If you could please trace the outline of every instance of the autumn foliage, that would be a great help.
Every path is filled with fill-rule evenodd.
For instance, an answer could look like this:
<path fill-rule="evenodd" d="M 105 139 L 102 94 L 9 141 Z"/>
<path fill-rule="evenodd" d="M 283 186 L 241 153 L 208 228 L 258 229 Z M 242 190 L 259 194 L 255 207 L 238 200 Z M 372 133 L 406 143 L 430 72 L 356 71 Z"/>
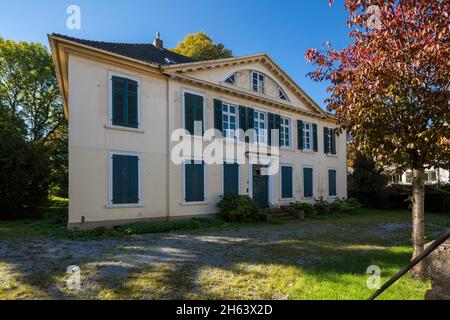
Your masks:
<path fill-rule="evenodd" d="M 348 25 L 353 28 L 349 35 L 353 40 L 353 44 L 342 50 L 331 49 L 325 52 L 314 49 L 308 50 L 306 54 L 307 59 L 317 65 L 317 70 L 309 75 L 316 80 L 328 80 L 332 83 L 328 89 L 331 95 L 326 101 L 329 110 L 335 112 L 339 122 L 357 141 L 359 147 L 376 156 L 376 160 L 383 164 L 393 164 L 398 167 L 409 168 L 434 165 L 438 166 L 450 160 L 450 112 L 449 99 L 450 67 L 449 63 L 450 51 L 449 0 L 405 0 L 401 1 L 387 0 L 346 0 L 345 5 L 349 12 Z M 371 29 L 367 27 L 367 22 L 375 17 L 367 13 L 369 6 L 378 6 L 379 29 Z"/>
<path fill-rule="evenodd" d="M 348 12 L 347 22 L 351 30 L 349 36 L 353 43 L 342 50 L 329 48 L 325 51 L 311 49 L 306 52 L 306 59 L 315 64 L 317 69 L 309 75 L 316 81 L 328 81 L 332 84 L 328 89 L 330 96 L 326 101 L 329 111 L 334 112 L 342 129 L 352 135 L 360 151 L 374 158 L 379 165 L 400 169 L 413 169 L 413 234 L 414 258 L 424 251 L 424 168 L 433 166 L 438 167 L 450 164 L 450 35 L 449 14 L 450 0 L 345 0 L 345 7 Z M 421 274 L 424 266 L 419 264 L 416 274 Z"/>

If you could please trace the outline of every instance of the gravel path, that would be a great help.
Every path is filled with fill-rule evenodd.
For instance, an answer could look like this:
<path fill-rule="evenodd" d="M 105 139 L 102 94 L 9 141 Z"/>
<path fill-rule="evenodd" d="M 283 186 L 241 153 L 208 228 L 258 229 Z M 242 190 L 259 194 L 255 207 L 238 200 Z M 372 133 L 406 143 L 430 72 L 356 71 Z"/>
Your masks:
<path fill-rule="evenodd" d="M 11 290 L 20 285 L 28 285 L 33 293 L 32 298 L 40 297 L 61 299 L 71 297 L 96 297 L 106 283 L 115 288 L 133 275 L 138 274 L 144 270 L 157 270 L 163 266 L 169 268 L 174 276 L 184 269 L 195 287 L 195 278 L 204 267 L 212 268 L 231 269 L 236 263 L 246 263 L 261 264 L 276 261 L 280 263 L 292 263 L 304 266 L 311 262 L 324 258 L 314 254 L 306 245 L 309 241 L 322 241 L 344 246 L 349 244 L 339 236 L 352 234 L 357 241 L 359 235 L 381 241 L 388 239 L 392 241 L 404 239 L 405 233 L 409 233 L 410 225 L 398 223 L 394 224 L 379 224 L 368 227 L 364 225 L 337 225 L 333 223 L 308 221 L 302 223 L 296 222 L 278 225 L 250 227 L 220 231 L 179 232 L 171 234 L 143 235 L 114 239 L 87 241 L 61 241 L 41 239 L 26 239 L 5 240 L 0 243 L 0 290 Z M 75 293 L 67 288 L 66 283 L 68 276 L 66 269 L 72 265 L 80 266 L 81 270 L 82 293 Z M 305 246 L 306 255 L 292 261 L 288 255 L 289 250 L 301 250 L 301 246 Z M 281 245 L 286 246 L 286 254 L 276 248 Z M 23 293 L 24 298 L 28 297 L 27 293 Z"/>

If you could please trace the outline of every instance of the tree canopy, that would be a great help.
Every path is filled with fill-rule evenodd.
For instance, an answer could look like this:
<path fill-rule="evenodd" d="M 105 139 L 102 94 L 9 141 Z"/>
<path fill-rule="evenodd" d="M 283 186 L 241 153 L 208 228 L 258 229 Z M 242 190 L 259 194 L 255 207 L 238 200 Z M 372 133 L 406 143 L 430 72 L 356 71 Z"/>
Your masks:
<path fill-rule="evenodd" d="M 332 96 L 326 100 L 329 111 L 335 112 L 341 126 L 351 134 L 358 143 L 358 147 L 375 156 L 377 161 L 382 164 L 391 164 L 405 168 L 428 166 L 440 166 L 450 158 L 450 103 L 450 70 L 447 63 L 450 52 L 449 1 L 425 0 L 406 0 L 401 2 L 393 0 L 374 0 L 368 1 L 346 0 L 345 5 L 349 12 L 348 24 L 356 28 L 349 33 L 354 43 L 342 50 L 320 51 L 314 48 L 306 52 L 307 59 L 317 64 L 317 70 L 309 75 L 316 80 L 329 80 L 332 84 L 328 89 Z M 374 5 L 379 8 L 380 29 L 369 29 L 366 22 L 373 17 L 367 13 L 368 8 Z"/>
<path fill-rule="evenodd" d="M 60 196 L 67 196 L 68 166 L 67 147 L 68 143 L 67 123 L 64 114 L 52 59 L 50 52 L 42 44 L 23 42 L 7 41 L 0 37 L 0 105 L 2 128 L 2 138 L 11 136 L 10 141 L 4 141 L 0 146 L 0 153 L 3 157 L 0 163 L 0 185 L 4 186 L 2 192 L 4 201 L 0 205 L 0 209 L 11 208 L 18 208 L 38 206 L 47 198 L 49 184 Z M 17 177 L 11 178 L 11 171 Z"/>
<path fill-rule="evenodd" d="M 177 47 L 171 50 L 175 52 L 192 58 L 199 61 L 219 59 L 232 57 L 232 50 L 225 48 L 224 44 L 218 43 L 214 43 L 212 38 L 202 31 L 197 33 L 187 35 L 183 41 L 178 43 Z"/>
<path fill-rule="evenodd" d="M 42 44 L 24 42 L 6 41 L 0 37 L 0 105 L 14 113 L 17 117 L 23 121 L 28 129 L 28 138 L 33 141 L 39 141 L 44 142 L 65 124 L 65 119 L 53 63 L 52 58 L 48 50 Z"/>
<path fill-rule="evenodd" d="M 322 51 L 311 49 L 306 52 L 307 60 L 314 63 L 318 69 L 309 74 L 316 81 L 328 80 L 332 83 L 328 90 L 331 96 L 326 101 L 328 110 L 334 111 L 341 128 L 351 134 L 358 146 L 359 150 L 373 157 L 379 165 L 391 165 L 399 169 L 413 169 L 413 232 L 414 258 L 424 251 L 424 168 L 446 166 L 450 157 L 450 72 L 449 63 L 450 49 L 449 0 L 346 0 L 345 4 L 348 14 L 347 24 L 353 29 L 349 35 L 352 42 L 348 47 L 341 50 L 329 49 Z M 423 264 L 419 264 L 413 274 L 423 274 Z"/>

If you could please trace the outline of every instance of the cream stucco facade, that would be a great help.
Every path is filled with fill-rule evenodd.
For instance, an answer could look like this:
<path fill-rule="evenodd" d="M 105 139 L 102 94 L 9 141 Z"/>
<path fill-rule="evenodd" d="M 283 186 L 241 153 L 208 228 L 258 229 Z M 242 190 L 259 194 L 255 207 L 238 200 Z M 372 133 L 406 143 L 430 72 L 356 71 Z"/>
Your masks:
<path fill-rule="evenodd" d="M 93 228 L 101 226 L 108 227 L 141 220 L 156 219 L 176 219 L 185 217 L 215 215 L 218 211 L 216 206 L 223 192 L 223 170 L 220 164 L 206 166 L 205 171 L 206 200 L 201 203 L 185 203 L 183 198 L 184 178 L 182 165 L 175 164 L 171 158 L 171 152 L 176 143 L 169 140 L 173 131 L 183 127 L 183 92 L 192 92 L 204 97 L 205 129 L 214 128 L 214 99 L 273 113 L 291 119 L 291 147 L 281 148 L 279 162 L 293 167 L 293 198 L 281 199 L 281 179 L 279 173 L 269 177 L 269 202 L 276 207 L 294 201 L 310 201 L 321 196 L 328 200 L 328 169 L 336 170 L 336 197 L 347 197 L 346 142 L 345 133 L 336 137 L 336 155 L 324 154 L 322 131 L 324 126 L 331 128 L 336 126 L 334 119 L 321 110 L 294 82 L 265 55 L 260 55 L 202 63 L 190 63 L 157 67 L 62 40 L 55 37 L 50 38 L 69 123 L 69 228 Z M 112 152 L 129 153 L 139 156 L 139 181 L 140 203 L 133 205 L 115 206 L 111 204 L 111 165 L 110 156 Z M 133 79 L 139 82 L 139 125 L 138 129 L 117 127 L 111 124 L 111 87 L 109 81 L 112 73 Z M 297 119 L 317 124 L 318 134 L 318 152 L 297 149 Z M 252 196 L 252 167 L 248 163 L 239 167 L 239 193 Z M 264 94 L 251 91 L 251 70 L 267 75 L 266 89 Z M 304 198 L 303 181 L 303 167 L 313 167 L 313 197 Z M 231 74 L 236 74 L 236 85 L 224 82 Z M 277 88 L 282 89 L 288 100 L 279 100 Z"/>

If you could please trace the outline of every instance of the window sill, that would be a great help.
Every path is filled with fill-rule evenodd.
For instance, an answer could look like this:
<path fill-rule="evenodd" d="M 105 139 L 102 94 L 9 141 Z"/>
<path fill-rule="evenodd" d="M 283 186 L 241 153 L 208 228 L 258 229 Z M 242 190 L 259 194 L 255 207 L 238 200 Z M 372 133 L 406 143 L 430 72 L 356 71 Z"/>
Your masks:
<path fill-rule="evenodd" d="M 290 147 L 288 147 L 282 146 L 284 147 L 280 147 L 280 150 L 284 151 L 288 151 L 293 152 L 295 151 L 294 148 Z"/>
<path fill-rule="evenodd" d="M 304 149 L 305 150 L 299 150 L 303 153 L 308 154 L 316 154 L 317 152 L 316 151 Z"/>
<path fill-rule="evenodd" d="M 327 157 L 334 158 L 338 158 L 338 156 L 333 154 L 326 154 Z"/>
<path fill-rule="evenodd" d="M 145 207 L 145 204 L 141 203 L 137 203 L 139 204 L 111 204 L 104 206 L 108 209 L 116 209 L 133 208 L 141 208 Z"/>
<path fill-rule="evenodd" d="M 206 201 L 201 201 L 199 202 L 181 202 L 180 205 L 183 206 L 192 206 L 202 205 L 206 205 L 210 204 Z"/>
<path fill-rule="evenodd" d="M 279 201 L 296 201 L 296 198 L 280 198 Z"/>
<path fill-rule="evenodd" d="M 107 129 L 122 131 L 138 133 L 145 134 L 145 130 L 140 129 L 138 128 L 134 128 L 124 127 L 113 125 L 105 125 L 104 127 Z"/>

